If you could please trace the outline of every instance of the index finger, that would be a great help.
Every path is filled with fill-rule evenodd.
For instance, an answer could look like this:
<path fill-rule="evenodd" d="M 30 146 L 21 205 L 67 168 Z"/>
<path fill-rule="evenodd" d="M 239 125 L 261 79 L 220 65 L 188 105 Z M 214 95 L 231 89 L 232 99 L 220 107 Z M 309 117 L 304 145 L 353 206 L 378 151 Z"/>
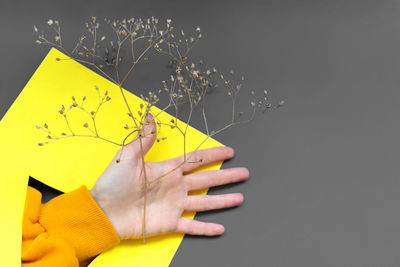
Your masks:
<path fill-rule="evenodd" d="M 184 172 L 189 172 L 195 170 L 201 166 L 220 161 L 223 161 L 232 158 L 234 155 L 234 150 L 229 147 L 214 147 L 212 148 L 204 149 L 191 152 L 186 154 L 186 158 L 187 162 L 180 168 Z M 172 159 L 176 164 L 184 163 L 184 154 L 182 156 Z"/>

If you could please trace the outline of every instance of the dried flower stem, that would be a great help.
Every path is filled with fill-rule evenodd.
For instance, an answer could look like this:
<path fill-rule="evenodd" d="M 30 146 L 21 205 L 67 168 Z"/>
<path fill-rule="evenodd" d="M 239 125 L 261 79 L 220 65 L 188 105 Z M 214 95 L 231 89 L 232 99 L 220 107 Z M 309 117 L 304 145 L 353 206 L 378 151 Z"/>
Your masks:
<path fill-rule="evenodd" d="M 251 94 L 252 100 L 250 104 L 252 112 L 247 120 L 240 119 L 244 112 L 236 113 L 236 100 L 242 84 L 235 84 L 234 71 L 229 71 L 233 79 L 226 79 L 221 73 L 220 77 L 227 90 L 232 103 L 230 122 L 218 129 L 210 131 L 207 119 L 206 106 L 206 96 L 210 88 L 216 88 L 218 84 L 214 77 L 218 76 L 219 72 L 214 68 L 207 69 L 201 61 L 197 69 L 194 63 L 189 64 L 188 59 L 189 52 L 197 45 L 202 36 L 199 26 L 196 28 L 194 36 L 189 36 L 182 30 L 175 32 L 169 18 L 163 30 L 158 27 L 159 21 L 155 18 L 142 19 L 104 20 L 110 26 L 116 37 L 105 46 L 103 55 L 99 54 L 101 45 L 109 37 L 99 35 L 99 24 L 96 17 L 92 17 L 89 22 L 85 23 L 87 34 L 80 37 L 70 53 L 62 46 L 60 23 L 50 19 L 47 23 L 56 33 L 55 42 L 49 41 L 34 25 L 34 29 L 38 36 L 37 44 L 46 44 L 58 48 L 66 54 L 68 58 L 58 59 L 58 61 L 73 60 L 93 67 L 106 78 L 118 86 L 129 116 L 132 120 L 133 126 L 125 125 L 125 129 L 130 130 L 121 143 L 100 136 L 96 121 L 97 115 L 100 109 L 110 99 L 106 90 L 104 97 L 100 95 L 99 87 L 95 86 L 99 97 L 99 103 L 95 111 L 90 112 L 84 108 L 85 96 L 82 100 L 82 104 L 78 104 L 73 96 L 73 104 L 66 111 L 63 105 L 59 112 L 64 118 L 69 134 L 63 133 L 60 137 L 49 130 L 47 125 L 36 127 L 45 131 L 48 140 L 40 145 L 72 137 L 88 137 L 100 139 L 121 147 L 117 163 L 123 152 L 123 148 L 128 145 L 127 141 L 134 133 L 138 134 L 129 143 L 138 141 L 140 145 L 142 168 L 141 172 L 144 180 L 143 235 L 143 242 L 145 242 L 146 232 L 146 213 L 147 191 L 149 186 L 177 170 L 185 164 L 194 163 L 201 161 L 190 162 L 192 155 L 211 137 L 237 124 L 252 121 L 258 110 L 262 109 L 262 113 L 272 106 L 267 100 L 267 94 L 265 90 L 263 100 L 256 101 L 253 91 Z M 149 113 L 153 113 L 153 118 L 158 126 L 158 132 L 163 125 L 177 130 L 183 136 L 183 161 L 175 167 L 151 181 L 147 177 L 142 139 L 147 137 L 144 132 L 144 127 L 148 124 L 147 117 Z M 149 59 L 145 56 L 153 49 L 159 54 L 169 58 L 174 71 L 170 77 L 170 81 L 162 81 L 162 88 L 155 92 L 149 91 L 147 96 L 140 95 L 146 104 L 141 104 L 136 116 L 128 102 L 123 87 L 125 82 L 139 63 L 143 64 Z M 206 133 L 206 136 L 188 156 L 187 141 L 188 128 L 193 116 L 193 112 L 198 105 L 202 106 L 200 110 Z M 83 126 L 94 135 L 77 134 L 77 130 L 72 128 L 68 119 L 68 112 L 73 108 L 77 108 L 91 118 L 93 129 L 87 122 Z M 123 60 L 121 56 L 122 46 L 129 40 L 131 61 L 123 61 L 129 63 L 128 71 L 123 76 L 120 71 Z M 181 128 L 178 124 L 178 119 L 181 105 L 187 105 L 189 111 L 185 122 L 186 126 Z M 167 94 L 168 103 L 154 115 L 151 108 L 159 102 L 159 96 Z M 161 121 L 159 115 L 173 108 L 174 118 L 169 123 Z M 140 51 L 141 43 L 144 43 L 144 48 Z M 111 70 L 114 75 L 106 71 Z M 281 106 L 282 102 L 276 107 Z"/>

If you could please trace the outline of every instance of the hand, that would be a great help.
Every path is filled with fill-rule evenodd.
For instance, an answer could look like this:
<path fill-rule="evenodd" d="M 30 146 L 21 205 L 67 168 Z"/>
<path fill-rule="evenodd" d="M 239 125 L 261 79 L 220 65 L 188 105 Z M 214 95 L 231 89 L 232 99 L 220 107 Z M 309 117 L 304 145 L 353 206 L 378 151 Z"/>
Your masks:
<path fill-rule="evenodd" d="M 143 227 L 143 214 L 145 187 L 145 178 L 143 173 L 145 170 L 148 183 L 167 173 L 168 174 L 148 186 L 146 198 L 145 233 L 150 236 L 172 232 L 177 232 L 194 235 L 203 235 L 210 236 L 219 235 L 224 232 L 224 227 L 219 224 L 201 222 L 181 217 L 183 211 L 204 211 L 231 207 L 239 205 L 243 202 L 243 195 L 239 193 L 218 195 L 194 195 L 188 196 L 188 191 L 203 189 L 214 186 L 246 180 L 250 174 L 246 168 L 235 168 L 223 170 L 204 171 L 185 175 L 203 165 L 232 158 L 234 154 L 233 149 L 228 147 L 219 147 L 197 151 L 189 154 L 191 163 L 182 164 L 184 156 L 159 162 L 146 162 L 143 170 L 143 165 L 141 153 L 148 153 L 156 138 L 156 126 L 153 119 L 149 114 L 150 123 L 144 126 L 141 149 L 140 140 L 135 141 L 124 147 L 123 152 L 119 159 L 119 164 L 116 156 L 96 182 L 94 186 L 90 191 L 93 197 L 109 219 L 121 239 L 136 239 L 142 237 Z"/>

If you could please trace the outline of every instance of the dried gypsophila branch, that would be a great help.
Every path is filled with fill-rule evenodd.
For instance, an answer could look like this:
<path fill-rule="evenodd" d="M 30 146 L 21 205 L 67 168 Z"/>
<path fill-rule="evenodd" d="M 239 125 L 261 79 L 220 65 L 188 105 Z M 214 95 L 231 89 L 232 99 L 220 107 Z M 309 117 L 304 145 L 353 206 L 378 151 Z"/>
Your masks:
<path fill-rule="evenodd" d="M 146 202 L 146 195 L 147 187 L 190 161 L 191 155 L 187 156 L 187 131 L 195 108 L 199 105 L 206 132 L 206 138 L 198 145 L 194 151 L 198 150 L 207 139 L 237 124 L 252 121 L 258 110 L 262 113 L 273 106 L 267 102 L 267 92 L 264 90 L 264 96 L 261 100 L 257 100 L 253 91 L 251 93 L 252 100 L 250 104 L 252 111 L 248 119 L 243 119 L 243 112 L 237 112 L 236 103 L 238 95 L 242 85 L 235 82 L 234 72 L 230 71 L 230 79 L 226 78 L 214 68 L 206 68 L 201 61 L 197 69 L 194 63 L 189 63 L 188 58 L 189 52 L 199 41 L 202 37 L 200 27 L 196 28 L 194 36 L 188 36 L 182 29 L 176 34 L 171 24 L 172 20 L 167 19 L 165 27 L 158 26 L 160 21 L 155 18 L 142 19 L 104 20 L 115 35 L 115 39 L 110 41 L 106 46 L 103 54 L 99 54 L 100 44 L 104 44 L 107 36 L 99 34 L 100 25 L 96 17 L 92 17 L 85 25 L 87 33 L 81 36 L 73 49 L 69 52 L 62 44 L 60 24 L 57 20 L 48 20 L 47 25 L 53 29 L 56 34 L 53 42 L 34 26 L 34 30 L 38 35 L 37 44 L 48 44 L 63 51 L 68 57 L 64 58 L 57 58 L 58 61 L 73 60 L 92 67 L 103 76 L 118 85 L 132 123 L 124 126 L 129 132 L 122 142 L 118 142 L 107 139 L 99 135 L 96 125 L 96 115 L 104 103 L 110 100 L 106 92 L 103 98 L 99 96 L 99 104 L 96 111 L 88 111 L 82 106 L 86 98 L 84 96 L 80 106 L 73 96 L 73 102 L 67 111 L 63 105 L 59 113 L 64 117 L 69 133 L 56 134 L 49 130 L 48 124 L 36 127 L 46 132 L 48 141 L 38 144 L 43 145 L 55 141 L 71 137 L 88 137 L 100 139 L 122 147 L 126 146 L 128 138 L 133 134 L 138 134 L 131 142 L 137 141 L 141 142 L 145 137 L 142 131 L 144 125 L 148 123 L 145 118 L 148 113 L 152 113 L 160 131 L 161 126 L 167 126 L 177 130 L 183 136 L 184 158 L 183 162 L 173 169 L 151 181 L 147 180 L 145 169 L 144 155 L 142 154 L 143 171 L 145 186 L 144 202 Z M 122 87 L 136 65 L 148 61 L 148 54 L 150 50 L 169 57 L 174 70 L 168 82 L 162 81 L 162 88 L 155 92 L 149 91 L 147 96 L 140 95 L 142 99 L 146 101 L 145 105 L 141 104 L 136 113 L 133 112 L 127 100 Z M 232 114 L 231 119 L 227 124 L 216 130 L 210 130 L 207 120 L 206 107 L 206 94 L 219 85 L 214 79 L 220 77 L 232 102 Z M 81 109 L 92 121 L 90 127 L 88 122 L 83 125 L 91 134 L 77 134 L 71 127 L 67 115 L 72 108 Z M 178 123 L 182 105 L 187 105 L 189 109 L 185 127 L 181 128 Z M 167 95 L 169 103 L 154 115 L 151 108 L 158 103 L 162 95 Z M 161 121 L 158 115 L 169 110 L 173 110 L 175 119 L 168 122 Z M 127 41 L 130 45 L 130 57 L 125 61 L 121 56 L 121 48 Z M 122 62 L 127 62 L 129 65 L 128 70 L 123 76 L 120 72 Z M 143 241 L 145 241 L 145 227 L 143 227 Z M 145 215 L 143 217 L 143 226 L 145 226 Z M 284 102 L 280 102 L 276 107 L 281 106 Z M 143 48 L 139 49 L 141 41 Z M 97 85 L 95 89 L 99 92 Z M 144 204 L 144 215 L 146 207 Z"/>

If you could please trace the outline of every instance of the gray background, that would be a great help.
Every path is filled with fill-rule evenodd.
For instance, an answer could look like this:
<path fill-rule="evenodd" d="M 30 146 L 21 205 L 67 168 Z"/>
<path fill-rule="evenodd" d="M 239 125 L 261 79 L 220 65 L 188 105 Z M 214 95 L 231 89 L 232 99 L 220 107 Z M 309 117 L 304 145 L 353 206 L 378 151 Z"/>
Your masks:
<path fill-rule="evenodd" d="M 251 179 L 244 183 L 214 189 L 210 193 L 241 192 L 245 193 L 245 202 L 241 207 L 223 211 L 198 214 L 197 219 L 223 223 L 228 231 L 219 238 L 186 237 L 172 262 L 173 266 L 400 266 L 400 166 L 399 162 L 400 66 L 400 1 L 379 0 L 375 1 L 347 0 L 323 1 L 272 0 L 268 1 L 95 1 L 0 1 L 1 60 L 0 85 L 0 118 L 5 113 L 29 79 L 49 49 L 34 46 L 33 23 L 42 27 L 48 18 L 58 18 L 62 23 L 66 35 L 82 29 L 83 22 L 92 15 L 120 18 L 124 16 L 156 16 L 164 19 L 173 18 L 176 24 L 188 29 L 200 25 L 205 37 L 195 51 L 207 61 L 222 69 L 233 68 L 247 77 L 246 87 L 258 90 L 269 89 L 275 100 L 285 99 L 286 106 L 257 119 L 248 125 L 238 127 L 217 137 L 219 141 L 236 149 L 236 157 L 222 167 L 247 166 L 251 172 Z M 152 86 L 157 86 L 161 78 L 154 81 L 144 74 L 142 78 Z M 214 105 L 209 108 L 210 113 L 218 111 Z"/>

